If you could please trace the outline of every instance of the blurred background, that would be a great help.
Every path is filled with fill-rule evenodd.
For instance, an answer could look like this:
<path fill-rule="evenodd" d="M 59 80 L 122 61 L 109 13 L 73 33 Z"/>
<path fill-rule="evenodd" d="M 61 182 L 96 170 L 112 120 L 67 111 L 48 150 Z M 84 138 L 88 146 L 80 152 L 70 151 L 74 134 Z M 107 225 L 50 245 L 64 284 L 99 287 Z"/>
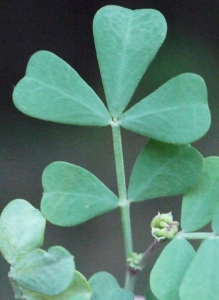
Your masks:
<path fill-rule="evenodd" d="M 219 137 L 218 132 L 219 116 L 219 1 L 213 0 L 189 1 L 153 0 L 89 1 L 63 0 L 45 1 L 37 0 L 21 1 L 9 0 L 0 2 L 0 70 L 0 116 L 0 134 L 1 138 L 0 159 L 1 178 L 0 183 L 0 212 L 9 201 L 18 198 L 26 199 L 38 209 L 42 194 L 41 179 L 42 171 L 49 163 L 59 160 L 70 162 L 86 168 L 93 173 L 117 194 L 111 134 L 110 128 L 84 127 L 63 125 L 42 121 L 28 117 L 17 111 L 12 102 L 13 87 L 24 75 L 27 63 L 31 55 L 38 50 L 47 50 L 53 52 L 69 63 L 96 92 L 104 100 L 104 96 L 95 51 L 92 33 L 92 20 L 96 11 L 103 6 L 110 4 L 120 5 L 131 9 L 152 8 L 159 10 L 165 16 L 168 26 L 168 34 L 165 42 L 143 79 L 132 100 L 132 104 L 153 91 L 170 78 L 184 72 L 192 72 L 201 75 L 205 80 L 208 88 L 210 109 L 212 113 L 212 125 L 206 136 L 193 145 L 205 156 L 219 155 Z M 48 224 L 46 230 L 44 249 L 54 245 L 61 245 L 67 248 L 75 257 L 77 269 L 88 278 L 95 272 L 104 270 L 113 274 L 122 286 L 124 280 L 125 268 L 124 251 L 119 212 L 115 211 L 101 216 L 75 228 L 62 228 Z M 157 212 L 173 212 L 174 219 L 180 220 L 181 197 L 170 197 L 133 204 L 131 208 L 135 251 L 142 252 L 153 240 L 150 234 L 150 221 Z M 123 130 L 123 137 L 125 164 L 128 179 L 136 157 L 147 139 Z M 9 265 L 0 257 L 0 299 L 14 299 L 7 277 Z M 137 281 L 136 293 L 144 294 L 149 272 L 143 272 Z M 148 265 L 150 270 L 160 251 L 153 254 Z"/>

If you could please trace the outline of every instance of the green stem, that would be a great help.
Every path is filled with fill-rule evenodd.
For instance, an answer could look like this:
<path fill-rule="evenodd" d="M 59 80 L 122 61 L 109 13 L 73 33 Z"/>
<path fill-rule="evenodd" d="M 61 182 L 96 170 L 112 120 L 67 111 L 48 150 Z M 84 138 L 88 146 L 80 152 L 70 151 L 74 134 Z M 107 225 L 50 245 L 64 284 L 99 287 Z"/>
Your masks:
<path fill-rule="evenodd" d="M 113 141 L 114 151 L 116 170 L 119 199 L 119 203 L 122 223 L 122 226 L 124 241 L 126 257 L 126 261 L 130 256 L 130 255 L 133 251 L 132 234 L 131 230 L 130 211 L 130 202 L 127 198 L 126 189 L 126 185 L 124 165 L 123 152 L 122 148 L 121 133 L 120 126 L 117 122 L 117 120 L 115 120 L 111 122 Z M 127 285 L 126 288 L 128 289 L 132 289 L 134 288 Z M 127 282 L 127 277 L 126 280 Z"/>
<path fill-rule="evenodd" d="M 137 271 L 136 271 L 131 268 L 127 267 L 126 275 L 125 284 L 124 288 L 133 292 L 134 290 L 134 288 L 137 276 L 135 275 L 137 275 Z"/>
<path fill-rule="evenodd" d="M 162 240 L 158 241 L 156 238 L 153 242 L 147 249 L 143 254 L 141 260 L 140 260 L 138 265 L 142 270 L 145 267 L 146 263 L 147 260 L 150 255 L 166 241 L 167 240 Z"/>
<path fill-rule="evenodd" d="M 127 200 L 127 204 L 122 206 L 120 206 L 121 219 L 122 223 L 122 228 L 123 232 L 124 242 L 126 257 L 126 262 L 130 255 L 133 251 L 132 236 L 131 228 L 130 213 L 130 204 Z"/>
<path fill-rule="evenodd" d="M 166 240 L 162 240 L 158 241 L 156 238 L 154 241 L 146 250 L 142 255 L 142 257 L 136 267 L 128 266 L 127 270 L 126 279 L 126 286 L 133 287 L 134 287 L 137 276 L 140 270 L 144 270 L 143 269 L 146 265 L 148 258 L 153 252 L 163 244 Z"/>
<path fill-rule="evenodd" d="M 112 121 L 111 124 L 112 128 L 113 140 L 114 152 L 116 168 L 117 180 L 118 189 L 120 204 L 122 206 L 127 204 L 126 185 L 125 174 L 124 165 L 123 152 L 122 147 L 121 134 L 120 125 L 116 122 Z"/>
<path fill-rule="evenodd" d="M 176 234 L 174 238 L 178 238 L 193 239 L 207 239 L 213 237 L 219 237 L 213 232 L 197 232 L 187 233 L 183 231 L 181 231 L 177 234 Z"/>

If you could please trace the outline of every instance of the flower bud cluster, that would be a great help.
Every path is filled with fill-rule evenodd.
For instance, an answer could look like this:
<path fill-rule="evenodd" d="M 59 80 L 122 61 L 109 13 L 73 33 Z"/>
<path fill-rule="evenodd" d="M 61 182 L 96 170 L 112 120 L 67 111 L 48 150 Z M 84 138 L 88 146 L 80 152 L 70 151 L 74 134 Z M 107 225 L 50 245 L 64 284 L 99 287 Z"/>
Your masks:
<path fill-rule="evenodd" d="M 141 266 L 140 268 L 139 263 L 143 255 L 144 254 L 140 254 L 133 252 L 129 255 L 131 256 L 127 259 L 127 261 L 130 267 L 134 269 L 135 270 L 141 270 Z"/>
<path fill-rule="evenodd" d="M 158 211 L 158 215 L 154 217 L 151 223 L 152 234 L 158 241 L 164 239 L 171 239 L 175 236 L 178 231 L 179 222 L 175 221 L 173 221 L 173 218 L 172 213 L 160 214 Z"/>

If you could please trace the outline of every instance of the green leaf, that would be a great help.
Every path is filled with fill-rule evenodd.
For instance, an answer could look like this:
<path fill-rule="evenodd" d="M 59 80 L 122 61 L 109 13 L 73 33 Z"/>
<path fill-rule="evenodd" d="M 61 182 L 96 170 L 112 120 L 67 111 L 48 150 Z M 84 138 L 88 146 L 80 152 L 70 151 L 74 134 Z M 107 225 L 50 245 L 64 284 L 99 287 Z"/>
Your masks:
<path fill-rule="evenodd" d="M 152 292 L 150 288 L 146 293 L 146 300 L 158 300 L 158 299 Z"/>
<path fill-rule="evenodd" d="M 195 251 L 189 242 L 184 239 L 174 239 L 165 247 L 155 264 L 151 272 L 150 279 L 150 283 L 151 289 L 155 296 L 160 300 L 180 300 L 179 293 L 179 289 L 183 278 L 186 271 L 195 255 Z M 205 299 L 210 299 L 209 297 Z"/>
<path fill-rule="evenodd" d="M 192 187 L 196 184 L 203 170 L 203 159 L 200 153 L 195 149 L 189 145 L 183 145 L 179 146 L 175 145 L 162 143 L 151 139 L 141 151 L 135 163 L 131 176 L 128 191 L 128 197 L 131 201 L 135 202 L 158 197 L 182 194 Z"/>
<path fill-rule="evenodd" d="M 38 51 L 30 59 L 27 68 L 25 77 L 17 84 L 14 90 L 13 97 L 14 103 L 17 108 L 24 113 L 30 116 L 45 120 L 67 124 L 85 125 L 92 126 L 103 126 L 108 125 L 111 120 L 110 115 L 103 103 L 91 88 L 83 80 L 74 69 L 71 68 L 67 63 L 51 52 L 45 51 Z"/>
<path fill-rule="evenodd" d="M 119 288 L 119 285 L 116 279 L 110 274 L 106 272 L 97 272 L 99 273 L 95 273 L 89 280 L 89 283 L 93 292 L 92 298 L 90 299 L 101 300 L 102 300 L 103 296 L 107 297 L 105 299 L 109 298 L 112 293 L 118 288 Z"/>
<path fill-rule="evenodd" d="M 27 299 L 28 300 L 78 300 L 89 300 L 91 296 L 91 290 L 89 285 L 87 281 L 83 275 L 77 271 L 75 271 L 73 280 L 69 287 L 62 293 L 58 295 L 52 296 L 42 295 L 42 294 L 31 292 L 33 291 L 24 290 L 24 294 Z"/>
<path fill-rule="evenodd" d="M 41 249 L 36 249 L 29 253 L 19 260 L 16 263 L 8 275 L 21 286 L 25 289 L 42 294 L 51 295 L 57 295 L 66 290 L 71 283 L 73 279 L 75 268 L 73 257 L 68 251 L 63 248 L 59 246 L 54 246 L 49 249 L 48 252 L 44 251 Z"/>
<path fill-rule="evenodd" d="M 219 206 L 219 157 L 209 157 L 204 159 L 204 171 L 198 182 L 196 186 L 185 194 L 183 198 L 182 208 L 181 215 L 181 223 L 182 229 L 186 232 L 191 232 L 200 229 L 211 221 L 215 212 L 216 207 Z"/>
<path fill-rule="evenodd" d="M 217 204 L 214 211 L 212 218 L 212 226 L 211 224 L 212 230 L 213 230 L 215 234 L 219 235 L 219 203 L 217 203 Z"/>
<path fill-rule="evenodd" d="M 193 299 L 204 300 L 209 299 L 214 300 L 218 300 L 219 290 L 219 276 L 218 278 L 219 262 L 218 258 L 219 256 L 219 242 L 218 238 L 206 240 L 202 243 L 194 259 L 190 265 L 184 277 L 182 284 L 180 288 L 180 299 L 183 300 L 195 300 Z"/>
<path fill-rule="evenodd" d="M 87 300 L 90 299 L 92 292 L 89 284 L 86 279 L 82 274 L 77 271 L 76 271 L 74 275 L 74 279 L 73 279 L 72 283 L 68 289 L 65 293 L 66 295 L 68 291 L 68 293 L 71 300 L 76 300 L 76 298 L 79 299 L 78 297 L 83 297 L 83 300 Z M 57 300 L 62 300 L 61 298 L 57 298 Z M 65 300 L 64 298 L 63 300 Z"/>
<path fill-rule="evenodd" d="M 44 170 L 42 179 L 44 191 L 43 197 L 41 203 L 41 209 L 43 214 L 47 220 L 54 224 L 62 226 L 73 226 L 84 222 L 94 217 L 110 211 L 118 207 L 119 203 L 118 197 L 112 192 L 95 176 L 86 170 L 78 166 L 64 162 L 55 162 L 51 164 Z"/>
<path fill-rule="evenodd" d="M 43 244 L 45 225 L 45 219 L 42 215 L 40 211 L 34 208 L 31 204 L 24 200 L 20 199 L 17 199 L 12 201 L 6 206 L 2 212 L 0 220 L 0 249 L 4 257 L 9 263 L 13 265 L 19 257 L 26 254 L 34 249 L 39 247 Z"/>
<path fill-rule="evenodd" d="M 96 50 L 106 97 L 109 109 L 113 117 L 119 117 L 129 102 L 139 82 L 165 39 L 167 28 L 166 21 L 161 13 L 152 9 L 148 9 L 132 10 L 113 5 L 109 5 L 100 9 L 94 17 L 93 28 Z"/>
<path fill-rule="evenodd" d="M 109 300 L 134 300 L 134 294 L 131 292 L 127 290 L 121 288 L 116 290 L 115 290 L 109 298 Z M 101 300 L 105 300 L 104 296 L 102 296 Z"/>
<path fill-rule="evenodd" d="M 92 300 L 134 300 L 134 294 L 129 291 L 121 288 L 115 278 L 110 274 L 106 272 L 99 272 L 95 274 L 89 279 L 89 283 L 93 292 L 91 299 Z"/>
<path fill-rule="evenodd" d="M 120 117 L 119 121 L 124 128 L 142 135 L 144 135 L 162 142 L 177 144 L 184 144 L 193 142 L 202 137 L 206 133 L 209 128 L 211 120 L 207 100 L 207 90 L 204 80 L 198 75 L 189 73 L 185 73 L 171 79 L 151 94 L 135 105 Z"/>

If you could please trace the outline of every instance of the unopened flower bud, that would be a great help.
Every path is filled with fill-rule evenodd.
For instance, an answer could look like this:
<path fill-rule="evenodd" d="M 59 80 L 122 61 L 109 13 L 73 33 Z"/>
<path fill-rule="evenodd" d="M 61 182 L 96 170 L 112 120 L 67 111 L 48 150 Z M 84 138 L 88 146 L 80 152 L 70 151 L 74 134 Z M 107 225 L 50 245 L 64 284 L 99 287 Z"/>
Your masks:
<path fill-rule="evenodd" d="M 164 239 L 171 239 L 175 236 L 178 231 L 179 222 L 175 221 L 173 221 L 172 213 L 170 212 L 171 213 L 162 214 L 158 213 L 158 215 L 154 217 L 151 223 L 152 233 L 152 234 L 155 238 L 159 240 Z"/>
<path fill-rule="evenodd" d="M 133 252 L 130 255 L 130 256 L 127 260 L 128 263 L 130 267 L 131 267 L 135 270 L 141 270 L 141 266 L 140 268 L 139 263 L 141 259 L 143 254 L 140 254 Z"/>

